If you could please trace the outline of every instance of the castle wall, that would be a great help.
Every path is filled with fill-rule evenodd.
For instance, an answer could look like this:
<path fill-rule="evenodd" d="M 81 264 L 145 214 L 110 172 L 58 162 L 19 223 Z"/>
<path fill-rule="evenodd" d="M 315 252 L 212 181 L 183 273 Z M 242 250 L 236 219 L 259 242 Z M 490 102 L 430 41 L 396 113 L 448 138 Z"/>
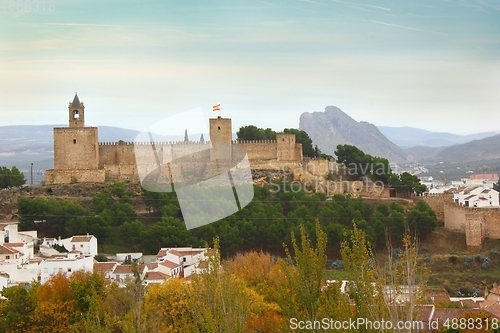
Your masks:
<path fill-rule="evenodd" d="M 450 202 L 443 204 L 444 216 L 444 227 L 449 230 L 454 231 L 461 232 L 465 232 L 466 224 L 465 213 L 468 208 L 457 204 L 450 201 Z"/>
<path fill-rule="evenodd" d="M 474 209 L 477 211 L 482 211 L 481 214 L 482 214 L 484 229 L 484 237 L 494 239 L 500 239 L 500 208 L 484 208 L 482 209 Z"/>
<path fill-rule="evenodd" d="M 290 161 L 297 160 L 295 157 L 295 134 L 276 134 L 277 152 L 277 156 L 276 156 L 279 161 Z"/>
<path fill-rule="evenodd" d="M 245 149 L 249 160 L 277 160 L 277 146 L 275 140 L 254 140 L 256 141 L 250 140 L 252 141 L 234 141 L 233 146 L 237 147 L 241 147 Z"/>
<path fill-rule="evenodd" d="M 452 203 L 453 194 L 427 194 L 417 198 L 424 200 L 433 210 L 436 214 L 437 220 L 441 222 L 445 222 L 445 213 L 444 208 L 446 204 Z"/>
<path fill-rule="evenodd" d="M 98 132 L 96 127 L 75 127 L 71 128 L 54 128 L 54 170 L 69 170 L 92 169 L 97 169 L 99 161 L 98 142 Z"/>
<path fill-rule="evenodd" d="M 80 183 L 105 182 L 105 170 L 97 169 L 91 169 L 69 170 L 56 170 L 52 169 L 50 170 L 46 170 L 45 175 L 45 185 L 62 184 Z"/>
<path fill-rule="evenodd" d="M 466 222 L 465 227 L 466 241 L 467 249 L 472 252 L 477 252 L 481 251 L 482 247 L 483 233 L 483 226 L 481 214 L 477 214 L 477 212 L 473 211 L 465 211 L 465 218 Z"/>
<path fill-rule="evenodd" d="M 302 144 L 295 144 L 294 151 L 294 159 L 302 161 L 303 159 L 303 153 Z"/>

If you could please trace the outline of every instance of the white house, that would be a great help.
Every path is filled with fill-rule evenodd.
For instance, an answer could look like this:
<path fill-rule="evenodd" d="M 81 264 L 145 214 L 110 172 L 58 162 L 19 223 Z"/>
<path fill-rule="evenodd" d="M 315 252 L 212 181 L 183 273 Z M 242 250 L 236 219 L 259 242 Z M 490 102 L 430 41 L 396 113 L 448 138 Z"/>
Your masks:
<path fill-rule="evenodd" d="M 93 268 L 94 261 L 93 256 L 87 256 L 79 255 L 76 253 L 67 253 L 67 255 L 63 257 L 58 257 L 47 259 L 41 261 L 40 266 L 41 283 L 45 283 L 52 275 L 59 273 L 65 273 L 68 277 L 74 272 L 81 270 L 91 272 Z"/>
<path fill-rule="evenodd" d="M 459 193 L 455 194 L 453 199 L 455 203 L 457 203 L 467 207 L 479 207 L 477 208 L 486 207 L 500 207 L 500 201 L 499 192 L 495 190 L 479 186 L 474 188 L 465 190 Z"/>
<path fill-rule="evenodd" d="M 22 253 L 19 251 L 8 246 L 2 245 L 0 245 L 0 263 L 12 263 L 10 262 L 17 263 L 21 261 L 22 261 Z"/>
<path fill-rule="evenodd" d="M 109 280 L 113 280 L 114 278 L 113 272 L 118 264 L 117 262 L 95 262 L 93 266 L 94 273 L 95 272 L 101 272 L 104 276 L 105 278 Z"/>
<path fill-rule="evenodd" d="M 178 247 L 176 248 L 164 248 L 160 249 L 157 255 L 157 264 L 151 263 L 152 270 L 168 275 L 170 277 L 182 277 L 186 278 L 194 274 L 200 274 L 206 270 L 207 266 L 205 261 L 206 261 L 209 249 L 205 248 Z"/>
<path fill-rule="evenodd" d="M 156 271 L 148 271 L 145 276 L 144 279 L 144 284 L 147 285 L 155 283 L 162 283 L 171 277 L 163 273 Z"/>
<path fill-rule="evenodd" d="M 176 263 L 169 260 L 164 260 L 160 262 L 159 261 L 156 271 L 160 272 L 167 275 L 168 276 L 173 278 L 178 277 L 180 277 L 181 273 L 183 269 L 182 265 L 180 263 Z"/>
<path fill-rule="evenodd" d="M 112 272 L 112 276 L 113 280 L 119 284 L 119 286 L 124 287 L 128 281 L 133 281 L 134 277 L 135 279 L 134 266 L 132 265 L 127 265 L 117 264 Z M 143 280 L 147 274 L 148 270 L 147 266 L 143 264 L 139 264 L 135 266 L 141 280 Z"/>
<path fill-rule="evenodd" d="M 18 232 L 18 221 L 4 221 L 0 223 L 0 246 L 6 246 L 11 249 L 18 251 L 20 254 L 17 259 L 19 259 L 23 262 L 30 259 L 34 258 L 34 248 L 37 241 L 37 231 L 30 231 Z M 5 255 L 9 256 L 13 259 L 9 254 L 5 253 Z M 0 253 L 0 260 L 2 260 L 2 256 Z M 8 252 L 4 250 L 0 252 Z"/>
<path fill-rule="evenodd" d="M 10 278 L 9 274 L 2 272 L 0 272 L 0 291 L 1 291 L 5 288 L 7 288 L 10 284 Z"/>
<path fill-rule="evenodd" d="M 97 239 L 95 236 L 87 234 L 88 235 L 78 235 L 63 239 L 58 239 L 57 243 L 59 246 L 63 246 L 69 251 L 78 251 L 80 254 L 85 255 L 94 256 L 98 254 L 98 246 Z"/>

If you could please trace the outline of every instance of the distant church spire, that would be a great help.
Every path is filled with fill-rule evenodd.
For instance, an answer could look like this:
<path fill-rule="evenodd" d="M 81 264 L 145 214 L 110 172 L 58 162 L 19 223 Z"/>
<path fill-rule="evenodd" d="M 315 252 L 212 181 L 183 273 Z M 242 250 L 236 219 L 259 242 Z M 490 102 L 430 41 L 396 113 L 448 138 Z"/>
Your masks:
<path fill-rule="evenodd" d="M 185 129 L 184 142 L 189 142 L 187 131 L 187 129 Z"/>
<path fill-rule="evenodd" d="M 205 142 L 203 134 L 203 132 L 200 137 L 200 142 L 203 143 Z"/>
<path fill-rule="evenodd" d="M 80 102 L 76 91 L 75 94 L 75 95 L 72 103 L 71 103 L 73 107 L 78 107 L 80 106 Z"/>

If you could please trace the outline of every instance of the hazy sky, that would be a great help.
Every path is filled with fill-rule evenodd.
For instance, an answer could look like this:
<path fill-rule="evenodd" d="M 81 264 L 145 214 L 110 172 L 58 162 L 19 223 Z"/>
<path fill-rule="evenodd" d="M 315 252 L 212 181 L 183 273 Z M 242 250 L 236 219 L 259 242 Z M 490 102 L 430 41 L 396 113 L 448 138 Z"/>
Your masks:
<path fill-rule="evenodd" d="M 67 124 L 67 105 L 76 91 L 86 107 L 86 125 L 111 125 L 140 130 L 166 117 L 199 107 L 210 116 L 232 117 L 234 131 L 245 124 L 281 130 L 285 127 L 298 127 L 300 113 L 322 111 L 328 105 L 336 105 L 355 119 L 388 126 L 409 126 L 461 134 L 500 129 L 500 0 L 424 0 L 412 1 L 378 0 L 268 0 L 264 1 L 220 0 L 150 0 L 28 0 L 19 8 L 16 1 L 0 0 L 0 125 L 29 124 Z M 219 103 L 223 111 L 213 114 L 211 105 Z"/>

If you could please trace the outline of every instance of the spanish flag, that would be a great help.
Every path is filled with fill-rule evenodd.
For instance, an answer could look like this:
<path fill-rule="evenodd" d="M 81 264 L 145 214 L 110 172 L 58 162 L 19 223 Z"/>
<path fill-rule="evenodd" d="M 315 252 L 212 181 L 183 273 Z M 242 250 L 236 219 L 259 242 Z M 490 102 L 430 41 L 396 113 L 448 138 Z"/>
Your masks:
<path fill-rule="evenodd" d="M 213 108 L 213 112 L 218 111 L 220 111 L 220 104 L 216 104 L 218 105 L 214 105 Z"/>

